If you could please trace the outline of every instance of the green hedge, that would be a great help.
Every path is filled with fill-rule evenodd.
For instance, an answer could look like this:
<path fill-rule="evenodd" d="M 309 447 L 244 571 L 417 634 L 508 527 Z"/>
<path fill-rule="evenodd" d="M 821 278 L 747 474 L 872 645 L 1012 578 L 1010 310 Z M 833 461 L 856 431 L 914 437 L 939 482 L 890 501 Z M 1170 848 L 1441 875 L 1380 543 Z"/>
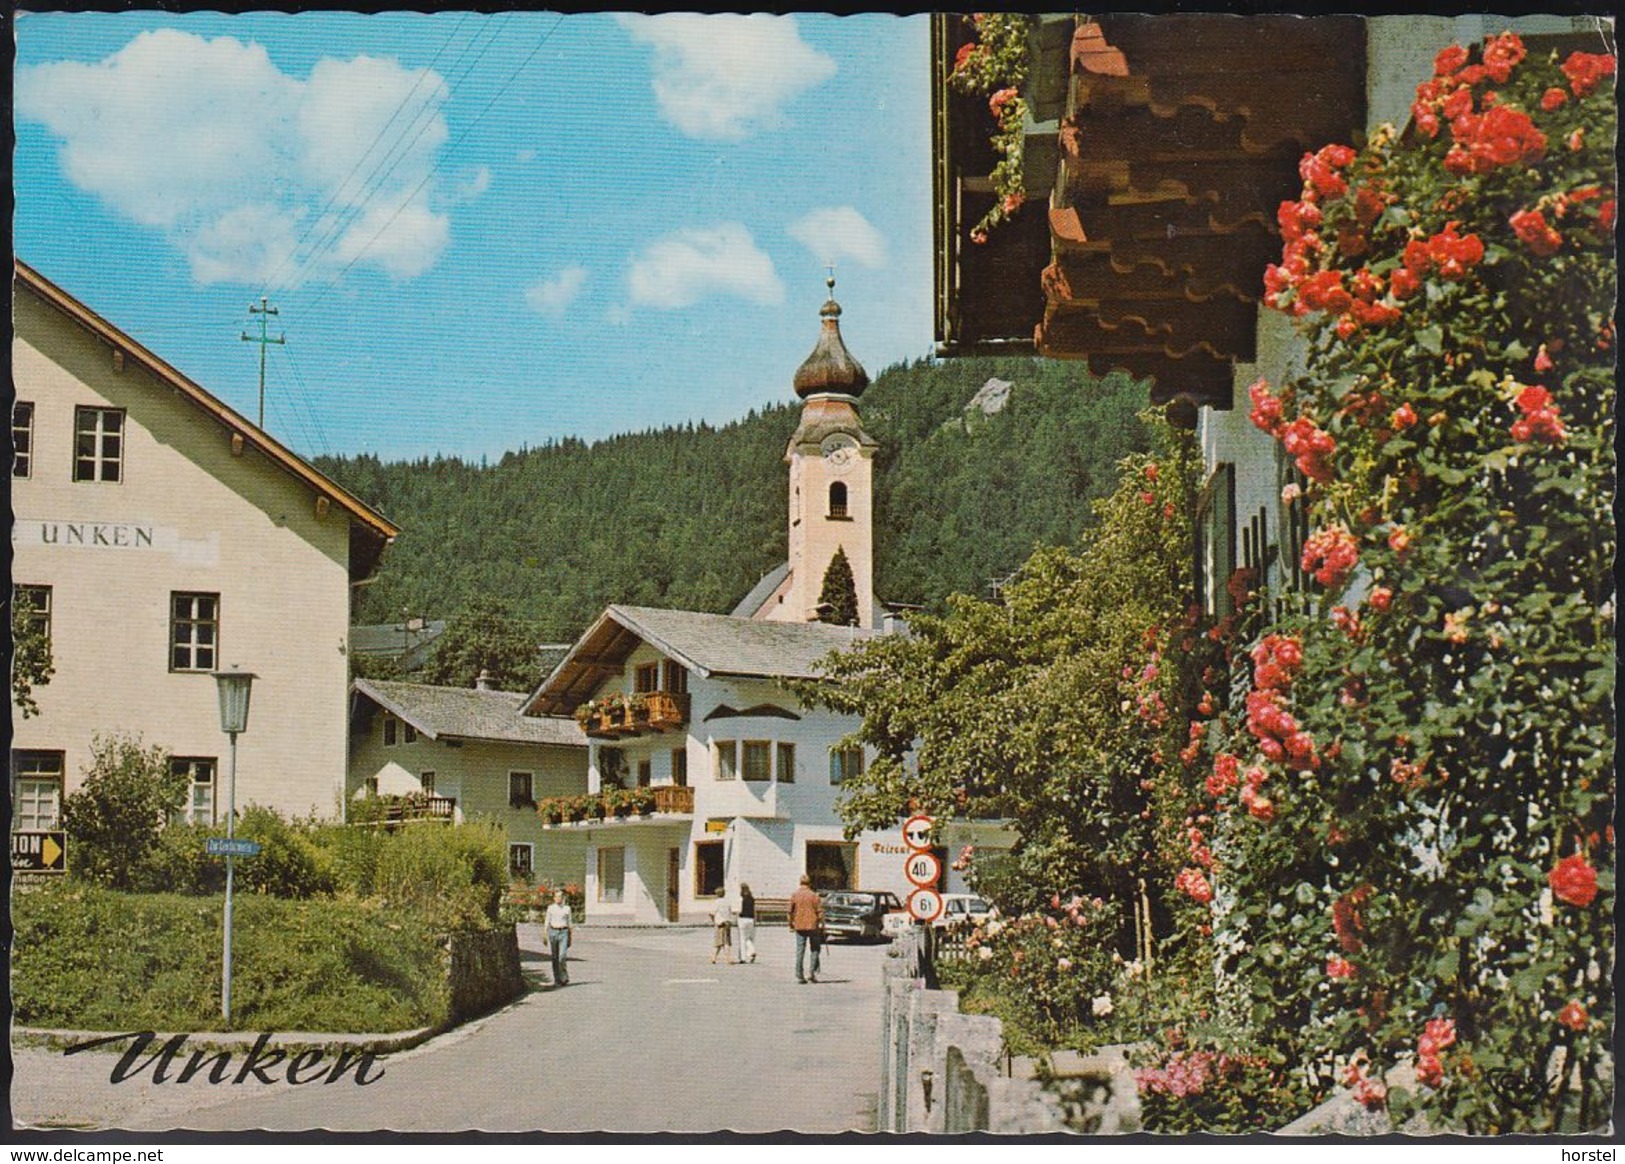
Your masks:
<path fill-rule="evenodd" d="M 126 894 L 71 880 L 13 894 L 13 1008 L 18 1025 L 88 1029 L 219 1030 L 223 900 L 168 894 Z M 293 901 L 247 893 L 235 899 L 233 1024 L 237 1029 L 376 1032 L 408 1029 L 445 1022 L 450 1011 L 441 951 L 434 929 L 423 917 L 368 902 L 340 898 Z"/>

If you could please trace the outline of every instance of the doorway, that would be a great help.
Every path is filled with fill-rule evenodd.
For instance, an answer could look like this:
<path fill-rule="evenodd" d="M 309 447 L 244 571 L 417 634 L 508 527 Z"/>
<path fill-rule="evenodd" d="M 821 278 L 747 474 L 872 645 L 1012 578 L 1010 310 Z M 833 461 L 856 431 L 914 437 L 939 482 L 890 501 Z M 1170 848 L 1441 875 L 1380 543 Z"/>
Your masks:
<path fill-rule="evenodd" d="M 674 923 L 679 920 L 680 896 L 679 878 L 680 874 L 680 848 L 669 848 L 668 853 L 666 885 L 666 906 L 667 920 Z"/>

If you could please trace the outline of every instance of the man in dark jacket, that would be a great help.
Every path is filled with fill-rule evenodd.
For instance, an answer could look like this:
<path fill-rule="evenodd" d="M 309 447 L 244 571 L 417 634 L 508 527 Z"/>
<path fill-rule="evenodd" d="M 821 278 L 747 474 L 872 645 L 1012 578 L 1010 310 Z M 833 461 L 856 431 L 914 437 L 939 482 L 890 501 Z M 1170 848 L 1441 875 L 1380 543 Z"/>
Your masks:
<path fill-rule="evenodd" d="M 796 936 L 796 979 L 799 983 L 816 982 L 820 963 L 820 945 L 824 920 L 823 905 L 820 897 L 811 887 L 811 877 L 803 873 L 798 888 L 789 900 L 789 923 Z M 804 953 L 810 944 L 811 949 L 810 974 L 803 976 Z"/>

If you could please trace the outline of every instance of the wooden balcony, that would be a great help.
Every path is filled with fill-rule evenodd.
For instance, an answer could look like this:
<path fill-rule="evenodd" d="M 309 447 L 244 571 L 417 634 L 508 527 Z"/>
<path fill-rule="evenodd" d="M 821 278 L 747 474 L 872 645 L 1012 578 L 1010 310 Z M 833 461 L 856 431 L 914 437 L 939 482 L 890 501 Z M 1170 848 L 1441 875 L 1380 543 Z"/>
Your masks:
<path fill-rule="evenodd" d="M 666 785 L 653 788 L 655 796 L 655 813 L 662 814 L 692 815 L 694 811 L 694 789 L 689 786 Z"/>
<path fill-rule="evenodd" d="M 680 729 L 687 724 L 690 712 L 690 694 L 657 691 L 636 694 L 597 710 L 582 724 L 586 735 L 596 738 L 616 739 Z"/>
<path fill-rule="evenodd" d="M 691 817 L 694 811 L 694 790 L 690 786 L 662 785 L 625 790 L 615 789 L 596 794 L 546 799 L 537 806 L 544 828 L 598 827 L 607 825 L 659 823 L 673 817 Z"/>

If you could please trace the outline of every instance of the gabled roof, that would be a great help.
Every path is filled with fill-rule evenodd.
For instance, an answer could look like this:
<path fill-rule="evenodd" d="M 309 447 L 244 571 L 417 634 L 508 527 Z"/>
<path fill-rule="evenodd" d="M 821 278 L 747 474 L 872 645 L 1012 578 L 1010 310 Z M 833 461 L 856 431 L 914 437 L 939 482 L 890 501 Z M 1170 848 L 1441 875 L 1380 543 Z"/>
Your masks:
<path fill-rule="evenodd" d="M 787 561 L 777 566 L 762 577 L 740 602 L 730 612 L 730 616 L 750 618 L 761 608 L 788 577 L 791 570 Z"/>
<path fill-rule="evenodd" d="M 586 747 L 586 736 L 572 717 L 520 715 L 520 707 L 526 700 L 525 693 L 445 687 L 392 681 L 356 679 L 352 691 L 402 719 L 430 739 L 450 738 L 508 743 Z"/>
<path fill-rule="evenodd" d="M 830 654 L 877 636 L 875 631 L 817 623 L 779 622 L 699 612 L 613 605 L 606 610 L 523 706 L 525 715 L 568 713 L 588 699 L 608 675 L 618 673 L 638 643 L 647 643 L 702 678 L 722 676 L 812 680 L 821 676 L 820 661 Z"/>
<path fill-rule="evenodd" d="M 147 370 L 153 376 L 221 424 L 227 430 L 313 491 L 345 511 L 351 518 L 351 573 L 358 576 L 368 575 L 385 547 L 401 532 L 399 528 L 195 382 L 22 261 L 14 260 L 15 285 L 26 289 L 70 320 Z"/>

